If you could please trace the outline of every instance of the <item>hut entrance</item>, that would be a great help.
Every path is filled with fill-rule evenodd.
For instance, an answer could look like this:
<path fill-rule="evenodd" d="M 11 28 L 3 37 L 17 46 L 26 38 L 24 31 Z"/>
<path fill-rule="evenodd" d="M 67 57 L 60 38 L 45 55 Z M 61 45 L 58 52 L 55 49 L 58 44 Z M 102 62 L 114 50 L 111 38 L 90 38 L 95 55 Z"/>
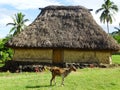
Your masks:
<path fill-rule="evenodd" d="M 56 63 L 63 63 L 63 57 L 64 53 L 63 55 L 63 50 L 59 49 L 54 49 L 53 52 L 53 61 L 51 62 Z"/>

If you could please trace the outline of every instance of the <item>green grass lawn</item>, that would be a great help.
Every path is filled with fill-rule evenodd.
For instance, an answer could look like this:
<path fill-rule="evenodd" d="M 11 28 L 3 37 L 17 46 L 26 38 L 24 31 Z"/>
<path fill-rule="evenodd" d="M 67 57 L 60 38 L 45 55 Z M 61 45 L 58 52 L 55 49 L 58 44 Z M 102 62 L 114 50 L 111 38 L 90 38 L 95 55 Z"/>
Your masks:
<path fill-rule="evenodd" d="M 61 80 L 61 78 L 59 77 L 56 78 L 57 84 L 52 86 L 49 85 L 49 82 L 51 78 L 51 73 L 48 71 L 40 73 L 10 73 L 8 72 L 4 73 L 0 73 L 0 90 L 120 90 L 120 68 L 118 67 L 116 68 L 108 68 L 104 69 L 100 68 L 92 68 L 78 69 L 77 72 L 72 72 L 69 76 L 65 78 L 65 83 L 64 81 L 65 86 L 60 86 Z"/>
<path fill-rule="evenodd" d="M 112 59 L 113 63 L 115 63 L 120 64 L 120 55 L 112 55 Z"/>

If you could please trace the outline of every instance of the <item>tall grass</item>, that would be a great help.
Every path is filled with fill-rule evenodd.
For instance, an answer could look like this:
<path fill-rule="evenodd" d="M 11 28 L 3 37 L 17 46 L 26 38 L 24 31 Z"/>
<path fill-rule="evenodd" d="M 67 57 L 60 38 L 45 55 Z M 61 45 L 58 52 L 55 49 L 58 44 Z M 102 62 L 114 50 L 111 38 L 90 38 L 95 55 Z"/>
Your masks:
<path fill-rule="evenodd" d="M 10 72 L 4 73 L 0 73 L 0 90 L 120 90 L 120 68 L 112 68 L 102 69 L 98 68 L 90 69 L 92 68 L 88 68 L 84 69 L 78 69 L 77 72 L 72 72 L 69 76 L 65 78 L 65 83 L 64 81 L 65 86 L 60 86 L 61 80 L 60 76 L 59 78 L 58 76 L 56 79 L 57 84 L 52 86 L 48 85 L 50 84 L 49 82 L 51 78 L 51 73 L 48 71 L 40 73 L 8 73 Z"/>

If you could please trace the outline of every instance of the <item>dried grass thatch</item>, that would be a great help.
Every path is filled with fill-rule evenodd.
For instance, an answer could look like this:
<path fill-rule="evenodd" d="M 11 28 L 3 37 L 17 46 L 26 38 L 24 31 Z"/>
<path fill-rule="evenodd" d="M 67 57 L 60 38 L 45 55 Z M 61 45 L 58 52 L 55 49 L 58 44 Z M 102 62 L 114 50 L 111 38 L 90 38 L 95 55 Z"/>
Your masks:
<path fill-rule="evenodd" d="M 41 8 L 41 12 L 38 16 L 33 22 L 33 23 L 29 25 L 26 29 L 11 39 L 7 44 L 7 46 L 12 47 L 18 47 L 37 48 L 66 48 L 79 49 L 102 50 L 117 50 L 120 48 L 115 40 L 107 34 L 105 32 L 95 21 L 92 16 L 89 10 L 81 6 L 49 6 L 42 9 Z"/>

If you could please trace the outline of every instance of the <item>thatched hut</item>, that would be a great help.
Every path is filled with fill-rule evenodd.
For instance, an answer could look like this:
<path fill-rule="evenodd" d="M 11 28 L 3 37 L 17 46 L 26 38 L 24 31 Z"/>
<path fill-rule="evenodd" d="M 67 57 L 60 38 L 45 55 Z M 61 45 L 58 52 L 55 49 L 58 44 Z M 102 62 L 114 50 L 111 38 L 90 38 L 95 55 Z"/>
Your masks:
<path fill-rule="evenodd" d="M 87 8 L 80 6 L 49 6 L 42 9 L 41 8 L 41 12 L 37 17 L 26 29 L 15 36 L 10 40 L 7 42 L 7 46 L 8 46 L 14 49 L 14 55 L 13 60 L 20 61 L 45 62 L 58 63 L 62 63 L 69 62 L 67 63 L 82 62 L 90 62 L 105 63 L 110 64 L 111 62 L 111 56 L 112 52 L 118 51 L 120 47 L 119 46 L 116 41 L 101 28 L 96 22 L 93 18 L 90 12 Z"/>

